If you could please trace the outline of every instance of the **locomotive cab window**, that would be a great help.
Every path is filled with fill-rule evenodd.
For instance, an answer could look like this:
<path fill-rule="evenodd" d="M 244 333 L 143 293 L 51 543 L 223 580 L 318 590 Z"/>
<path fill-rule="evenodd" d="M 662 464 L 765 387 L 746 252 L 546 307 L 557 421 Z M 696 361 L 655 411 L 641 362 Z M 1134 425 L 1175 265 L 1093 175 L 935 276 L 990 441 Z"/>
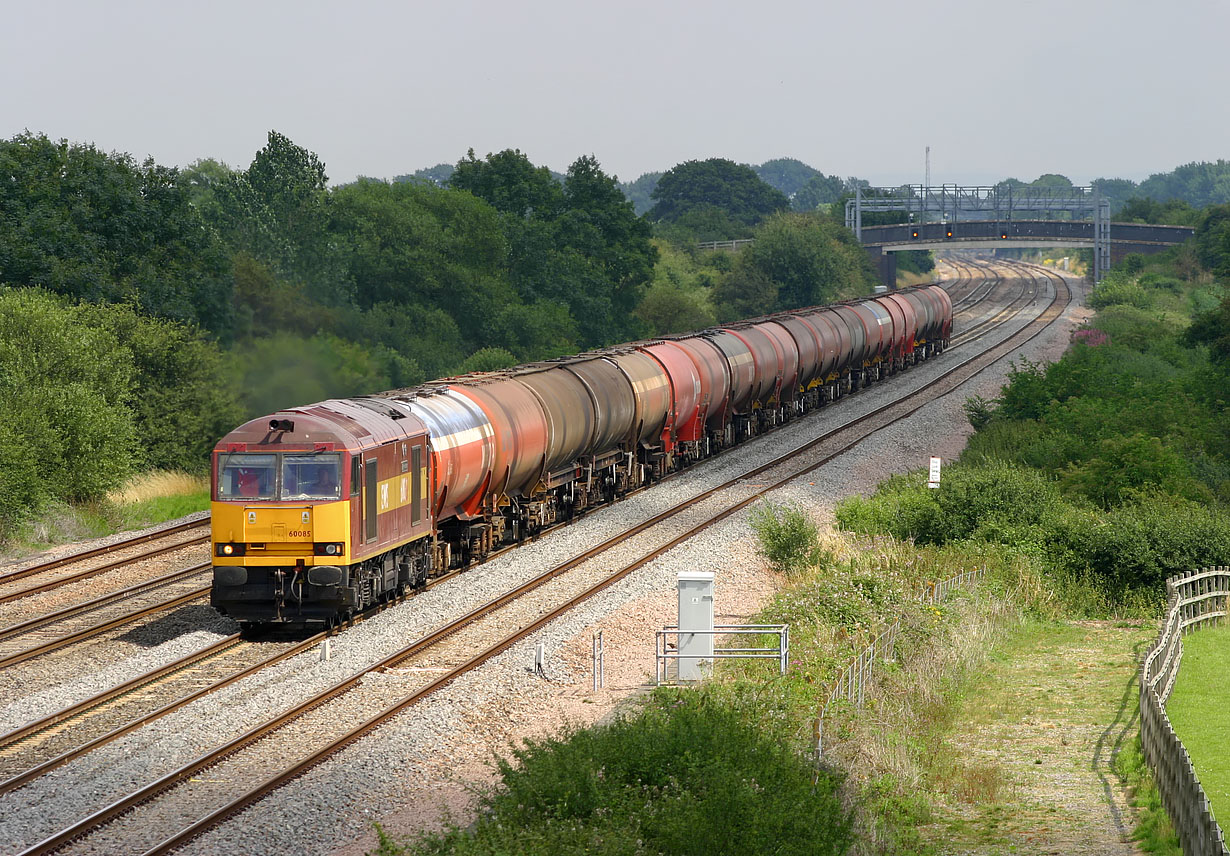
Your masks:
<path fill-rule="evenodd" d="M 361 488 L 361 471 L 362 465 L 360 456 L 357 454 L 351 457 L 350 486 L 349 496 L 354 497 L 359 495 Z"/>
<path fill-rule="evenodd" d="M 217 498 L 221 500 L 236 499 L 273 499 L 275 495 L 277 470 L 276 463 L 276 456 L 272 454 L 228 454 L 221 457 L 218 468 Z"/>
<path fill-rule="evenodd" d="M 340 498 L 340 456 L 335 454 L 298 455 L 285 454 L 283 458 L 281 500 L 334 500 Z"/>

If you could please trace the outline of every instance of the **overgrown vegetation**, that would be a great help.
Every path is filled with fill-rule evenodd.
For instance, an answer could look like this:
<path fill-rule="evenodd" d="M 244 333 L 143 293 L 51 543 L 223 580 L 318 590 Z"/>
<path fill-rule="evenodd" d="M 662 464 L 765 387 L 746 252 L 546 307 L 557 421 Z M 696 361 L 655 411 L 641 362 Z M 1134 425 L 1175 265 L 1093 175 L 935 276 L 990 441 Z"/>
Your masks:
<path fill-rule="evenodd" d="M 819 540 L 819 528 L 798 505 L 781 507 L 765 501 L 753 509 L 749 516 L 751 524 L 758 536 L 762 553 L 777 572 L 789 577 L 822 561 L 823 553 Z"/>
<path fill-rule="evenodd" d="M 1100 311 L 1061 360 L 1051 365 L 1017 362 L 1000 397 L 992 402 L 978 399 L 967 402 L 967 413 L 977 431 L 957 464 L 948 468 L 939 490 L 926 490 L 924 475 L 918 473 L 889 480 L 873 498 L 848 500 L 837 511 L 842 526 L 863 533 L 883 532 L 933 545 L 973 540 L 1001 544 L 1036 561 L 1071 598 L 1070 606 L 1083 614 L 1152 613 L 1167 575 L 1192 568 L 1230 561 L 1230 439 L 1226 416 L 1230 366 L 1215 347 L 1227 330 L 1225 289 L 1207 273 L 1186 280 L 1175 273 L 1172 258 L 1139 263 L 1135 273 L 1114 272 L 1091 293 L 1089 303 Z"/>
<path fill-rule="evenodd" d="M 1120 752 L 1115 764 L 1122 777 L 1132 805 L 1139 812 L 1133 836 L 1143 851 L 1160 856 L 1184 856 L 1170 817 L 1162 803 L 1156 783 L 1143 755 L 1139 733 Z"/>
<path fill-rule="evenodd" d="M 656 692 L 644 708 L 605 727 L 572 732 L 557 738 L 531 742 L 500 763 L 501 785 L 486 799 L 483 813 L 473 827 L 428 838 L 413 849 L 415 853 L 494 854 L 561 854 L 568 853 L 643 854 L 665 853 L 705 855 L 719 853 L 844 854 L 851 840 L 850 822 L 838 796 L 839 776 L 825 773 L 815 780 L 809 764 L 771 734 L 753 726 L 735 709 L 704 693 Z M 399 853 L 402 849 L 386 839 L 379 853 Z"/>

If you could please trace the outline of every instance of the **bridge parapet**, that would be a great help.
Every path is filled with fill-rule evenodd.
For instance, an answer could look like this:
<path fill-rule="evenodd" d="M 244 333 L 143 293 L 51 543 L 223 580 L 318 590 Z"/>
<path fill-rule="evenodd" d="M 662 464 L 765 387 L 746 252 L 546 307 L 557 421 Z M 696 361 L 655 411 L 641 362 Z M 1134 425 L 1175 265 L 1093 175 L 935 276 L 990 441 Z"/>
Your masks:
<path fill-rule="evenodd" d="M 1095 281 L 1099 281 L 1110 266 L 1110 243 L 1109 202 L 1093 187 L 1063 186 L 1059 187 L 1002 184 L 991 186 L 942 185 L 938 188 L 921 185 L 904 185 L 893 188 L 857 187 L 855 197 L 846 202 L 846 224 L 863 243 L 863 212 L 905 212 L 921 227 L 934 218 L 946 226 L 974 219 L 1003 225 L 1019 221 L 1021 212 L 1065 215 L 1066 219 L 1058 222 L 1077 222 L 1080 217 L 1092 217 Z"/>
<path fill-rule="evenodd" d="M 939 249 L 947 246 L 990 241 L 992 247 L 1051 246 L 1094 247 L 1096 238 L 1095 223 L 1088 221 L 1056 220 L 964 220 L 950 223 L 921 223 L 862 227 L 862 243 L 868 247 L 881 247 L 887 250 L 920 249 Z M 1183 243 L 1194 235 L 1193 227 L 1148 224 L 1110 223 L 1109 228 L 1111 242 L 1161 249 Z"/>

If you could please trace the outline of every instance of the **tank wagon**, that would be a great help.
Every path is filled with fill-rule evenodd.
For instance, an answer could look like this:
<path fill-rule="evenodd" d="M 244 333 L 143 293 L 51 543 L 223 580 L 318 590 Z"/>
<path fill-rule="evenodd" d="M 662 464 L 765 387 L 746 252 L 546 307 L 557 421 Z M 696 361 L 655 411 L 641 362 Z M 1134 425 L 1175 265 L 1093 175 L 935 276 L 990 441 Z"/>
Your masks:
<path fill-rule="evenodd" d="M 212 452 L 212 605 L 244 624 L 329 625 L 425 584 L 428 579 L 482 560 L 491 553 L 772 428 L 945 350 L 952 328 L 952 303 L 942 288 L 925 286 L 832 305 L 787 312 L 684 335 L 634 343 L 505 370 L 436 380 L 418 387 L 286 409 L 240 426 L 220 440 Z"/>

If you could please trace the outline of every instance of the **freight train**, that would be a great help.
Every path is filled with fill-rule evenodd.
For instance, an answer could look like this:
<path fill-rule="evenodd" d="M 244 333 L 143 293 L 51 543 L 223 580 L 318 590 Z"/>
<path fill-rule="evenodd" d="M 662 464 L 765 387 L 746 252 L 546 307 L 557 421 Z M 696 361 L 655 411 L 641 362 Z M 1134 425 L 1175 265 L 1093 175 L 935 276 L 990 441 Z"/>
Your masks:
<path fill-rule="evenodd" d="M 644 341 L 508 369 L 437 380 L 418 387 L 291 408 L 246 423 L 219 440 L 212 455 L 212 605 L 244 624 L 331 625 L 425 584 L 428 579 L 482 560 L 491 553 L 602 504 L 945 350 L 952 327 L 952 302 L 943 288 L 924 286 L 832 305 L 782 313 L 685 335 Z"/>

